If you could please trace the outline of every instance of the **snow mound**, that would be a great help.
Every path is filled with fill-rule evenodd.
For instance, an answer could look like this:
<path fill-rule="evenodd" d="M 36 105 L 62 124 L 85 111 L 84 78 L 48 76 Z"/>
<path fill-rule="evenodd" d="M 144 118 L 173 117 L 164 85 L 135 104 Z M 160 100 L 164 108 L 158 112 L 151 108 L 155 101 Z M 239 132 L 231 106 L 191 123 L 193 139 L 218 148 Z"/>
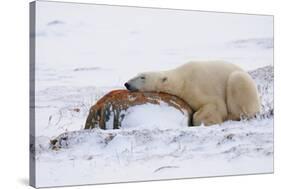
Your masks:
<path fill-rule="evenodd" d="M 274 102 L 273 104 L 274 97 L 273 99 L 274 91 L 274 85 L 273 81 L 274 77 L 273 72 L 274 74 L 273 66 L 264 66 L 266 67 L 259 68 L 255 70 L 251 71 L 249 71 L 249 73 L 255 81 L 257 85 L 258 91 L 260 95 L 261 103 L 261 112 L 260 116 L 263 117 L 269 117 L 273 116 L 274 112 Z"/>
<path fill-rule="evenodd" d="M 89 155 L 102 154 L 106 156 L 111 154 L 111 150 L 116 150 L 121 153 L 131 151 L 130 157 L 134 157 L 137 153 L 139 158 L 141 153 L 143 157 L 148 158 L 147 156 L 158 156 L 170 155 L 174 156 L 180 150 L 179 156 L 186 155 L 182 152 L 186 150 L 194 153 L 187 153 L 189 154 L 200 156 L 220 155 L 224 156 L 230 160 L 241 155 L 255 156 L 259 153 L 259 156 L 265 156 L 272 155 L 273 151 L 272 146 L 273 136 L 272 129 L 267 128 L 272 120 L 260 120 L 256 119 L 254 120 L 238 122 L 230 121 L 221 126 L 202 127 L 167 129 L 150 128 L 148 129 L 140 128 L 128 130 L 123 128 L 118 130 L 103 130 L 99 129 L 76 131 L 65 133 L 58 137 L 56 143 L 57 150 L 65 149 L 70 150 L 72 154 L 76 154 L 76 158 L 83 158 L 85 154 L 81 157 L 78 153 L 72 153 L 76 151 L 84 151 Z M 60 155 L 59 151 L 55 154 Z"/>
<path fill-rule="evenodd" d="M 122 128 L 126 129 L 127 128 L 131 128 L 154 129 L 158 128 L 159 129 L 169 129 L 175 128 L 173 129 L 187 127 L 188 119 L 187 114 L 183 114 L 182 112 L 178 110 L 173 107 L 169 106 L 165 103 L 162 102 L 160 105 L 150 104 L 139 105 L 131 107 L 126 111 L 126 114 L 123 121 L 122 122 Z"/>

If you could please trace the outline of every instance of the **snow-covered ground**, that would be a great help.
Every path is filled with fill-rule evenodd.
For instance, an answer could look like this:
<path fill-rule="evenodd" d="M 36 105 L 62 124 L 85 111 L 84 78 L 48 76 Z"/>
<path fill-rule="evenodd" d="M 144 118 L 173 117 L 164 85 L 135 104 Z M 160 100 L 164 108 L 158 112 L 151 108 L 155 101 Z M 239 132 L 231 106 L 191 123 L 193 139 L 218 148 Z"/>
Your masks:
<path fill-rule="evenodd" d="M 184 11 L 103 6 L 56 3 L 39 1 L 37 5 L 36 46 L 35 104 L 36 114 L 36 186 L 52 186 L 118 182 L 227 175 L 261 173 L 273 172 L 273 17 L 262 16 Z M 133 109 L 124 121 L 124 127 L 119 130 L 100 130 L 84 131 L 83 129 L 89 109 L 98 99 L 111 90 L 123 88 L 123 83 L 139 72 L 151 70 L 161 70 L 173 68 L 188 61 L 198 59 L 221 59 L 235 63 L 249 71 L 257 83 L 262 100 L 262 113 L 257 118 L 238 122 L 232 121 L 210 127 L 185 127 L 186 118 L 175 110 L 165 106 L 160 108 L 155 105 L 147 105 Z M 49 140 L 67 131 L 67 137 L 61 136 L 61 144 L 59 149 L 55 150 L 50 149 Z"/>

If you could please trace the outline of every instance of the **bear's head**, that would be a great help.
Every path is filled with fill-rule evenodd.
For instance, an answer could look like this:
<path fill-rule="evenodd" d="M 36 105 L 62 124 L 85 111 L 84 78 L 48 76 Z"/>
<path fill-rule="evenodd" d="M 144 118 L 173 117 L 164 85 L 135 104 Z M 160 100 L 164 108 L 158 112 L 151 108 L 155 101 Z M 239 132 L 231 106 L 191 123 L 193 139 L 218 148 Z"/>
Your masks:
<path fill-rule="evenodd" d="M 131 91 L 154 92 L 160 92 L 164 90 L 166 83 L 167 85 L 168 78 L 166 75 L 160 72 L 144 72 L 146 73 L 141 73 L 131 79 L 124 84 L 127 89 Z"/>

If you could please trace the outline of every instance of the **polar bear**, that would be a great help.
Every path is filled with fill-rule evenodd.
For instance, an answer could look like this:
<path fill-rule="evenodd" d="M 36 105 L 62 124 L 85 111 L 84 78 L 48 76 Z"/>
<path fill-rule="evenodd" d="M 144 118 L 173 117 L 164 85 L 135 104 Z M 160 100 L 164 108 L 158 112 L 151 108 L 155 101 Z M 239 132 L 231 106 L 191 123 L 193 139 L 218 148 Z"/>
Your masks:
<path fill-rule="evenodd" d="M 126 88 L 131 91 L 154 92 L 165 92 L 179 97 L 189 104 L 195 113 L 193 115 L 193 125 L 199 125 L 203 124 L 207 126 L 215 124 L 219 124 L 227 120 L 240 120 L 241 117 L 250 118 L 256 115 L 260 110 L 260 101 L 256 85 L 254 81 L 249 74 L 236 65 L 222 61 L 191 61 L 181 66 L 171 70 L 165 71 L 149 72 L 141 73 L 136 76 L 125 83 Z"/>

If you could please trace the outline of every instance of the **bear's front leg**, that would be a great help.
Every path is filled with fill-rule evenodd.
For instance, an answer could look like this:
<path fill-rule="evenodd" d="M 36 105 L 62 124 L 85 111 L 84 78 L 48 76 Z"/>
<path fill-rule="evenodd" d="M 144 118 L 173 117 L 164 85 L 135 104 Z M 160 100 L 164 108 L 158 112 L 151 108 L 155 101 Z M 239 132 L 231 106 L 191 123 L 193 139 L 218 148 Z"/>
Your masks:
<path fill-rule="evenodd" d="M 202 124 L 202 123 L 206 126 L 222 123 L 225 119 L 226 114 L 227 116 L 226 107 L 223 107 L 223 104 L 218 104 L 210 103 L 203 106 L 197 111 L 194 113 L 193 118 L 193 124 L 194 126 L 198 126 Z"/>

